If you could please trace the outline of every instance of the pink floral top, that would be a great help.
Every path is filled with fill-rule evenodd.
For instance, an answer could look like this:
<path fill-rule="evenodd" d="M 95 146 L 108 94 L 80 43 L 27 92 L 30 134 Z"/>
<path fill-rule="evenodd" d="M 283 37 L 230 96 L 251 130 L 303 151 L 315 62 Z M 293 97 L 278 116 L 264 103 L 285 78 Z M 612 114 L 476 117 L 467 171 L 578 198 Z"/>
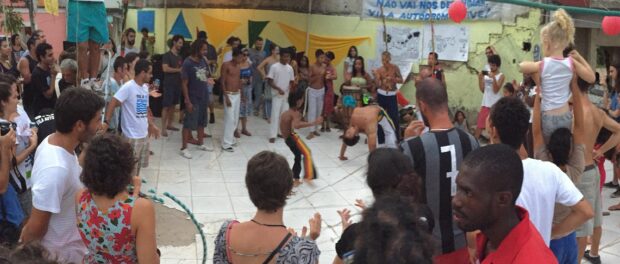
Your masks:
<path fill-rule="evenodd" d="M 89 192 L 83 192 L 78 204 L 77 217 L 78 228 L 83 241 L 90 252 L 84 258 L 83 263 L 138 263 L 137 257 L 135 236 L 131 233 L 131 218 L 132 210 L 134 206 L 135 198 L 131 196 L 123 202 L 118 201 L 109 209 L 106 215 L 98 209 Z"/>

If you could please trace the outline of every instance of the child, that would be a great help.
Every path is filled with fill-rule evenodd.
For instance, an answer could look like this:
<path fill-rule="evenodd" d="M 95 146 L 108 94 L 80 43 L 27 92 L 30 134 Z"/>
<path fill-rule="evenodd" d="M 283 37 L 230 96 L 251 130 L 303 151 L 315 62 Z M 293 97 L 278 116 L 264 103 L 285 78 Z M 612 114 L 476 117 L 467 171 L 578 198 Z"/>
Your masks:
<path fill-rule="evenodd" d="M 466 117 L 463 111 L 459 110 L 460 111 L 457 111 L 454 117 L 453 123 L 455 128 L 460 128 L 460 129 L 469 133 L 469 127 L 467 122 Z"/>
<path fill-rule="evenodd" d="M 294 185 L 295 187 L 301 184 L 300 176 L 301 168 L 301 156 L 304 155 L 304 179 L 309 180 L 316 179 L 317 175 L 315 167 L 313 163 L 310 150 L 306 144 L 301 139 L 294 129 L 298 129 L 318 125 L 323 122 L 323 118 L 319 117 L 312 123 L 302 121 L 302 113 L 304 101 L 304 91 L 298 90 L 291 93 L 288 98 L 288 101 L 290 108 L 281 115 L 280 120 L 280 131 L 283 138 L 285 138 L 285 143 L 295 155 L 293 169 Z"/>
<path fill-rule="evenodd" d="M 510 97 L 515 96 L 515 89 L 512 83 L 507 82 L 504 86 L 503 89 L 503 96 L 506 97 Z"/>
<path fill-rule="evenodd" d="M 571 17 L 562 9 L 558 9 L 553 16 L 553 20 L 542 28 L 541 32 L 542 52 L 545 57 L 542 61 L 536 62 L 522 62 L 520 65 L 521 72 L 528 74 L 538 74 L 541 81 L 543 134 L 546 143 L 554 130 L 562 127 L 571 128 L 572 124 L 572 115 L 569 108 L 568 102 L 570 95 L 570 90 L 569 86 L 575 72 L 580 78 L 592 84 L 595 80 L 594 73 L 587 62 L 575 51 L 571 51 L 568 57 L 563 57 L 563 52 L 574 40 L 575 28 Z"/>

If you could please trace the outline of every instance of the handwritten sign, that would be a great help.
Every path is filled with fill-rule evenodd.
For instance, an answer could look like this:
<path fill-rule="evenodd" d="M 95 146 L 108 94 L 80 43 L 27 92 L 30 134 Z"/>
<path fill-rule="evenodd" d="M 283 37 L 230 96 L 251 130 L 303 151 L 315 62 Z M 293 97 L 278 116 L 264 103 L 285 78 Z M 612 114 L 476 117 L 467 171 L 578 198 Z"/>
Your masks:
<path fill-rule="evenodd" d="M 381 5 L 383 8 L 386 19 L 413 20 L 420 21 L 431 20 L 448 20 L 448 8 L 453 1 L 429 0 L 363 0 L 363 17 L 370 17 L 381 18 Z M 486 19 L 500 19 L 502 15 L 501 8 L 505 7 L 503 4 L 488 2 L 484 0 L 462 0 L 468 8 L 467 13 L 467 19 L 475 20 Z"/>

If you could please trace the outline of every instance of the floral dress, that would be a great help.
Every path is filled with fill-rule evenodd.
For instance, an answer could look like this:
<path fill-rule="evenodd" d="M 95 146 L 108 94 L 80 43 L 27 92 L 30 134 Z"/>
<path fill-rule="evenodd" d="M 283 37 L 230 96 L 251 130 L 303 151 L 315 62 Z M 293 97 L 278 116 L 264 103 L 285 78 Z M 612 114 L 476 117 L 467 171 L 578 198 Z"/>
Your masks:
<path fill-rule="evenodd" d="M 83 263 L 138 263 L 137 257 L 135 236 L 132 234 L 130 225 L 132 210 L 134 206 L 135 198 L 131 196 L 123 202 L 119 201 L 109 208 L 107 214 L 100 211 L 97 207 L 89 192 L 84 192 L 80 198 L 78 206 L 77 218 L 78 227 L 81 237 L 89 252 L 84 258 Z"/>

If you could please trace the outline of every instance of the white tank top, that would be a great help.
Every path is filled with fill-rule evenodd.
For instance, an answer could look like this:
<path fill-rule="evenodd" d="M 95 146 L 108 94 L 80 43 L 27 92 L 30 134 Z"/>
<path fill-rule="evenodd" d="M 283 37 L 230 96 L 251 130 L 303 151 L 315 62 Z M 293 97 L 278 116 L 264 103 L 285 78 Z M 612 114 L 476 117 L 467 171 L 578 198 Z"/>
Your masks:
<path fill-rule="evenodd" d="M 542 103 L 541 105 L 542 111 L 548 111 L 560 108 L 567 104 L 571 94 L 570 90 L 570 86 L 573 76 L 573 62 L 571 57 L 560 59 L 545 57 L 541 66 L 541 77 Z"/>
<path fill-rule="evenodd" d="M 500 89 L 496 94 L 493 90 L 493 79 L 491 78 L 487 75 L 485 75 L 484 78 L 484 84 L 485 88 L 484 90 L 482 102 L 482 106 L 485 107 L 491 108 L 503 95 L 503 94 L 500 86 Z M 504 74 L 500 73 L 495 76 L 496 82 L 499 82 L 500 78 Z"/>

